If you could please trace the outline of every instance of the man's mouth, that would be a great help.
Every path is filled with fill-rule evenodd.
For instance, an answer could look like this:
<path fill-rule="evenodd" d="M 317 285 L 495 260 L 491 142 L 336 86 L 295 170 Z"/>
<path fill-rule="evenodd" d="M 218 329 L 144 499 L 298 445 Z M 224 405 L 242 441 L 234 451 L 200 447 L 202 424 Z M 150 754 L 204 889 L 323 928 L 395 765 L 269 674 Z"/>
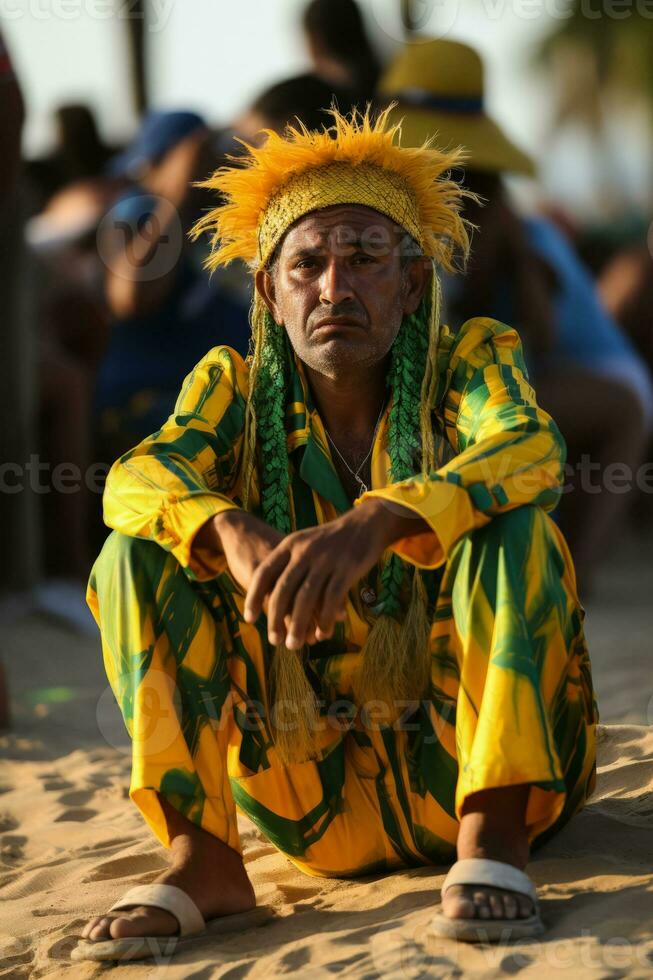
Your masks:
<path fill-rule="evenodd" d="M 319 332 L 331 332 L 335 333 L 345 331 L 364 329 L 364 325 L 359 321 L 352 318 L 339 316 L 334 316 L 319 322 L 311 328 L 310 337 Z"/>

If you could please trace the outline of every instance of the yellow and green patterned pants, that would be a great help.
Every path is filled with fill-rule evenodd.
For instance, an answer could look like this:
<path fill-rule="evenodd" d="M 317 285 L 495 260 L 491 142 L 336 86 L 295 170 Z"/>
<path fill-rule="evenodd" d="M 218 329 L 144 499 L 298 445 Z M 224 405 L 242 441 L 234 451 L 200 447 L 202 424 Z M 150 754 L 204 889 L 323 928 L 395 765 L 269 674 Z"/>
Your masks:
<path fill-rule="evenodd" d="M 462 805 L 470 793 L 509 785 L 532 784 L 526 816 L 532 842 L 544 841 L 582 807 L 594 784 L 596 707 L 571 562 L 564 541 L 552 521 L 538 507 L 524 506 L 504 514 L 460 540 L 434 580 L 431 698 L 406 708 L 397 723 L 380 722 L 374 710 L 361 711 L 352 701 L 352 683 L 368 625 L 355 598 L 349 604 L 347 622 L 333 640 L 313 647 L 306 671 L 323 704 L 317 760 L 282 766 L 274 749 L 266 682 L 271 655 L 263 616 L 255 626 L 243 623 L 243 594 L 226 572 L 207 582 L 194 581 L 168 552 L 149 540 L 112 533 L 94 567 L 88 599 L 101 630 L 106 671 L 133 741 L 131 796 L 160 840 L 170 845 L 159 793 L 189 819 L 238 851 L 237 807 L 247 814 L 266 836 L 305 873 L 346 876 L 453 860 Z"/>

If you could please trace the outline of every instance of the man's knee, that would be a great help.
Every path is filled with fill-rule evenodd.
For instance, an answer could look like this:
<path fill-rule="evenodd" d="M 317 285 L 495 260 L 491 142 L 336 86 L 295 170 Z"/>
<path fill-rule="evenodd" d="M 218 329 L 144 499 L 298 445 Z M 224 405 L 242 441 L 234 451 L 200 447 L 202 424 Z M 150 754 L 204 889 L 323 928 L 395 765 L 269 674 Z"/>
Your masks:
<path fill-rule="evenodd" d="M 531 534 L 537 529 L 545 528 L 550 519 L 542 508 L 536 505 L 529 504 L 520 506 L 499 515 L 494 519 L 501 535 L 505 537 L 522 536 L 526 534 Z"/>
<path fill-rule="evenodd" d="M 497 574 L 498 565 L 512 570 L 517 579 L 526 575 L 543 575 L 543 568 L 554 569 L 561 578 L 570 561 L 565 545 L 553 521 L 543 509 L 535 505 L 524 505 L 494 516 L 488 524 L 466 535 L 458 544 L 450 557 L 449 572 L 455 583 L 461 570 L 467 570 L 462 580 L 468 583 L 486 570 L 488 574 Z M 550 579 L 548 572 L 545 578 Z"/>
<path fill-rule="evenodd" d="M 154 542 L 113 531 L 106 540 L 91 572 L 89 586 L 99 597 L 109 583 L 113 586 L 118 581 L 124 584 L 130 581 L 146 581 L 160 576 L 161 567 L 167 556 L 161 547 Z"/>
<path fill-rule="evenodd" d="M 107 538 L 95 564 L 125 565 L 139 567 L 150 564 L 154 554 L 161 548 L 156 543 L 142 538 L 130 536 L 113 530 Z"/>
<path fill-rule="evenodd" d="M 522 544 L 533 539 L 536 534 L 541 536 L 546 542 L 551 538 L 549 529 L 550 519 L 542 509 L 535 505 L 524 505 L 494 516 L 488 525 L 473 532 L 470 536 L 472 543 L 480 545 L 491 545 L 497 547 L 508 547 L 512 544 Z"/>

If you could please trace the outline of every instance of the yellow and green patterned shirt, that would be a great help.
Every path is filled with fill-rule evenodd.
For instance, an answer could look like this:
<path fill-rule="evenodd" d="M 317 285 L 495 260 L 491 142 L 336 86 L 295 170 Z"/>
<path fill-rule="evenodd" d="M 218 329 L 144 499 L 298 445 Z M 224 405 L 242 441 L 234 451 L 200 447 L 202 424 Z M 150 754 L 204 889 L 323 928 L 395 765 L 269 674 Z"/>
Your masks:
<path fill-rule="evenodd" d="M 439 347 L 439 388 L 433 425 L 441 463 L 435 471 L 393 484 L 386 441 L 389 406 L 378 428 L 372 456 L 372 489 L 362 497 L 375 496 L 406 506 L 426 521 L 433 531 L 394 543 L 394 551 L 421 568 L 439 568 L 459 538 L 489 522 L 495 515 L 527 503 L 551 510 L 559 500 L 565 452 L 562 436 L 550 416 L 539 408 L 527 376 L 517 331 L 489 318 L 475 318 L 466 322 L 457 334 L 443 327 Z M 205 581 L 225 571 L 224 559 L 191 548 L 197 531 L 212 515 L 241 506 L 241 476 L 239 464 L 248 389 L 248 365 L 228 346 L 211 349 L 185 380 L 174 411 L 161 428 L 119 459 L 109 473 L 104 499 L 104 514 L 107 525 L 128 535 L 151 539 L 173 554 L 190 576 Z M 290 382 L 286 421 L 293 524 L 299 529 L 327 522 L 351 507 L 334 468 L 324 430 L 299 361 Z M 248 507 L 257 514 L 260 496 L 255 481 Z"/>

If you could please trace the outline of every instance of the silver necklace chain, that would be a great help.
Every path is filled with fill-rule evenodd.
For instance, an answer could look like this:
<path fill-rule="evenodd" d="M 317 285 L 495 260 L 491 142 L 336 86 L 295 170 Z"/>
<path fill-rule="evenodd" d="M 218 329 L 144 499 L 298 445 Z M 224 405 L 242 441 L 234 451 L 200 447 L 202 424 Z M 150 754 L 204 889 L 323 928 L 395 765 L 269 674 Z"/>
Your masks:
<path fill-rule="evenodd" d="M 356 470 L 351 467 L 335 443 L 327 428 L 323 423 L 325 432 L 329 442 L 348 471 L 356 481 L 359 487 L 358 497 L 367 492 L 369 488 L 365 482 L 360 476 L 361 471 L 368 461 L 372 453 L 376 439 L 378 429 L 383 413 L 385 406 L 385 400 L 381 407 L 374 430 L 370 447 L 366 455 Z"/>

